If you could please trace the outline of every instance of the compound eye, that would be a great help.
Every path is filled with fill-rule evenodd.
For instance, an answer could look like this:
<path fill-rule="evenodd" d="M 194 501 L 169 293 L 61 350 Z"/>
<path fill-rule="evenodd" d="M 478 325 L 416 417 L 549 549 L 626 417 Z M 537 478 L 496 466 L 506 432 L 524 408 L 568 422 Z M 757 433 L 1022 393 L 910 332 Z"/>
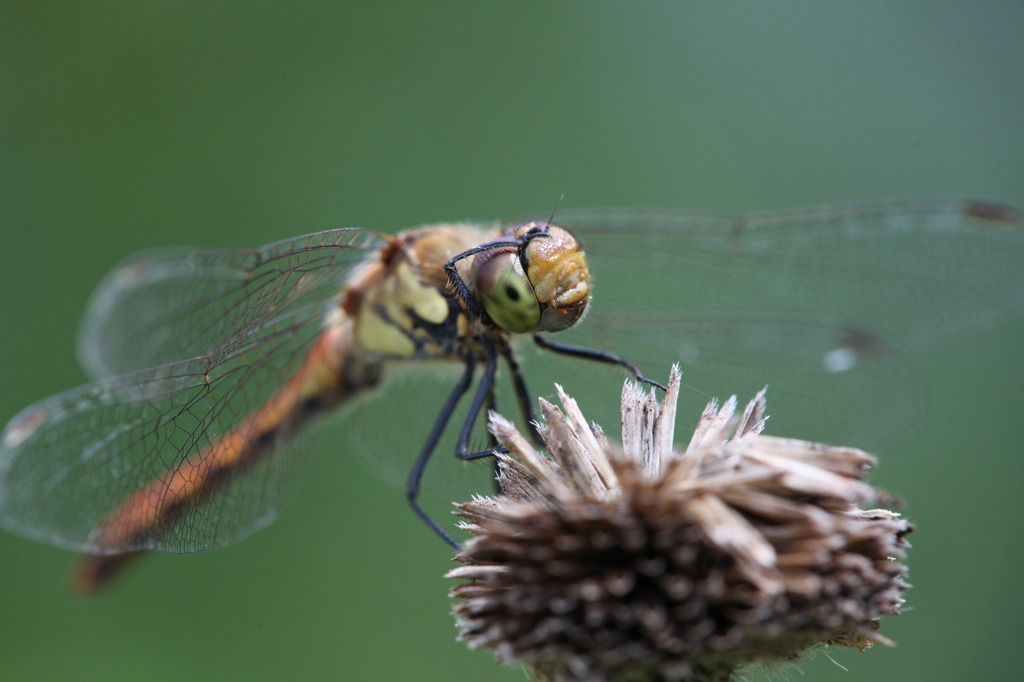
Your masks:
<path fill-rule="evenodd" d="M 476 294 L 484 310 L 499 327 L 513 333 L 525 333 L 535 329 L 540 319 L 540 306 L 532 286 L 523 268 L 519 258 L 515 252 L 502 252 L 488 258 L 479 258 L 475 266 L 475 276 Z"/>

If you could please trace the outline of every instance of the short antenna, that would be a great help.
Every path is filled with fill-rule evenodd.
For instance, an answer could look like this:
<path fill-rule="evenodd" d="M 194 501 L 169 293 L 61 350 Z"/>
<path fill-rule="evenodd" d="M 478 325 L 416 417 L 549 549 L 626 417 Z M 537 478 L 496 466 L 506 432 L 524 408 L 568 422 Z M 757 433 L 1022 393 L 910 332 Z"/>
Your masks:
<path fill-rule="evenodd" d="M 552 224 L 554 220 L 555 215 L 559 209 L 564 199 L 565 195 L 563 192 L 560 196 L 555 206 L 552 211 L 549 219 L 547 224 Z"/>

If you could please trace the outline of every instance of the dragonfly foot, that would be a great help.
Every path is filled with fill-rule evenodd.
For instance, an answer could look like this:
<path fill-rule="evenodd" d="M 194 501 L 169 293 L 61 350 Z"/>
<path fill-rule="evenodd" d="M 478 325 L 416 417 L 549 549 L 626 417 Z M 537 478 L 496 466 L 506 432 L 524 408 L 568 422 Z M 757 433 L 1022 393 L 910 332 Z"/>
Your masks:
<path fill-rule="evenodd" d="M 641 383 L 645 383 L 653 386 L 660 389 L 664 392 L 667 391 L 667 387 L 659 382 L 648 378 L 638 371 L 636 373 L 636 380 Z"/>

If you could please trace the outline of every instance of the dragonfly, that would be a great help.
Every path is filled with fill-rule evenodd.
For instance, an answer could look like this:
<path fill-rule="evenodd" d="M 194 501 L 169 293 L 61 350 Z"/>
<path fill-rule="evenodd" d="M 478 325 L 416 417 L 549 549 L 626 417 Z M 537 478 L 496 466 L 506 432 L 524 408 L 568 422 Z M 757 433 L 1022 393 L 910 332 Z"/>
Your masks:
<path fill-rule="evenodd" d="M 484 459 L 495 451 L 470 447 L 481 414 L 510 395 L 525 423 L 533 419 L 528 381 L 560 382 L 584 397 L 591 386 L 621 380 L 621 371 L 657 386 L 641 370 L 682 362 L 690 388 L 699 394 L 753 391 L 766 384 L 787 408 L 794 434 L 856 445 L 893 435 L 913 422 L 925 401 L 911 355 L 919 348 L 1019 318 L 1024 312 L 1024 237 L 1018 208 L 984 200 L 907 199 L 739 215 L 659 209 L 567 209 L 545 219 L 535 216 L 507 223 L 446 223 L 413 228 L 393 236 L 362 228 L 333 229 L 249 249 L 165 249 L 139 253 L 116 267 L 93 293 L 80 328 L 77 351 L 93 382 L 30 405 L 8 423 L 0 438 L 0 525 L 19 535 L 85 554 L 74 575 L 79 590 L 99 589 L 142 551 L 194 553 L 240 541 L 276 519 L 295 491 L 308 462 L 300 435 L 403 369 L 435 363 L 462 369 L 451 381 L 432 375 L 411 392 L 387 389 L 374 408 L 432 414 L 406 478 L 406 499 L 417 516 L 452 547 L 459 545 L 418 501 L 424 472 L 453 420 L 459 423 L 453 449 L 460 460 Z"/>

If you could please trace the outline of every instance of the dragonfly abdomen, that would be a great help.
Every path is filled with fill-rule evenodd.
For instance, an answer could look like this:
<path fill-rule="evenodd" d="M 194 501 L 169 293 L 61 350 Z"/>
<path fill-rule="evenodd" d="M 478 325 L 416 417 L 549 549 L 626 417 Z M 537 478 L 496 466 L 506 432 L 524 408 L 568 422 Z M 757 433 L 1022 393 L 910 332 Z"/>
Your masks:
<path fill-rule="evenodd" d="M 328 326 L 313 344 L 300 368 L 261 406 L 242 420 L 239 425 L 126 499 L 94 531 L 90 544 L 98 554 L 83 557 L 72 577 L 75 587 L 82 592 L 93 592 L 115 576 L 140 550 L 159 548 L 163 537 L 185 521 L 184 516 L 206 498 L 230 482 L 233 476 L 267 456 L 281 443 L 319 414 L 338 406 L 378 382 L 381 362 L 366 358 L 352 342 L 352 326 L 347 319 L 338 324 Z"/>

